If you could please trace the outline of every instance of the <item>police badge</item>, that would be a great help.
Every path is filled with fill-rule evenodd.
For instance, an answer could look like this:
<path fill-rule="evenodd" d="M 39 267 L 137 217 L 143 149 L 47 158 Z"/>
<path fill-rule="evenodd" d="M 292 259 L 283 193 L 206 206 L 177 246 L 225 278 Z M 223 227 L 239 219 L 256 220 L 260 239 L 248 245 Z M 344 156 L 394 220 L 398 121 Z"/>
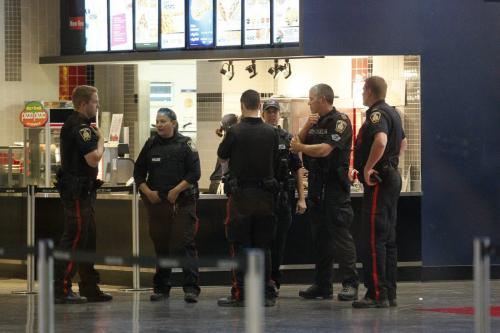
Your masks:
<path fill-rule="evenodd" d="M 381 113 L 377 111 L 377 112 L 372 113 L 370 117 L 371 122 L 374 124 L 380 123 L 379 122 L 381 117 Z"/>
<path fill-rule="evenodd" d="M 79 132 L 84 142 L 87 142 L 91 140 L 91 130 L 88 128 L 83 128 L 79 130 Z"/>
<path fill-rule="evenodd" d="M 341 134 L 342 133 L 343 133 L 347 126 L 347 123 L 343 120 L 338 120 L 336 123 L 336 132 Z"/>

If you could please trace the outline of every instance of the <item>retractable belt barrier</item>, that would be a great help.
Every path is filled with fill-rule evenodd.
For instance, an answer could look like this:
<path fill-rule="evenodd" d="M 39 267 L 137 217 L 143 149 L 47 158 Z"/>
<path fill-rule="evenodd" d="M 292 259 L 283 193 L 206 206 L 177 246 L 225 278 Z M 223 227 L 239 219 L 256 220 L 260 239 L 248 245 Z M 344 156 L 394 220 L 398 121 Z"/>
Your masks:
<path fill-rule="evenodd" d="M 91 262 L 115 265 L 134 265 L 153 266 L 157 265 L 163 268 L 189 268 L 193 262 L 183 257 L 145 257 L 133 256 L 127 257 L 98 255 L 94 253 L 79 251 L 70 252 L 54 250 L 52 240 L 40 240 L 37 247 L 18 247 L 12 248 L 0 247 L 0 257 L 21 258 L 28 256 L 38 257 L 38 276 L 39 286 L 38 309 L 38 332 L 51 333 L 55 331 L 54 316 L 54 291 L 53 287 L 54 273 L 54 260 L 72 260 L 76 262 Z M 201 259 L 197 260 L 199 266 L 232 269 L 238 268 L 245 271 L 245 297 L 247 304 L 245 311 L 246 322 L 245 329 L 247 333 L 263 333 L 264 321 L 263 301 L 264 255 L 261 250 L 249 249 L 246 257 Z"/>
<path fill-rule="evenodd" d="M 475 238 L 473 242 L 474 254 L 473 260 L 474 270 L 474 302 L 475 312 L 474 310 L 475 333 L 491 333 L 490 303 L 490 256 L 497 256 L 500 252 L 500 246 L 496 246 L 492 245 L 489 238 L 485 237 L 486 238 Z"/>
<path fill-rule="evenodd" d="M 84 251 L 60 251 L 56 249 L 49 249 L 45 255 L 53 257 L 56 260 L 72 261 L 77 262 L 90 262 L 98 264 L 121 266 L 126 266 L 139 265 L 142 267 L 154 267 L 157 265 L 163 268 L 188 268 L 192 266 L 193 261 L 189 260 L 184 257 L 159 257 L 137 256 L 113 256 L 101 255 Z M 244 270 L 246 266 L 246 261 L 245 257 L 237 258 L 231 258 L 205 258 L 197 259 L 196 261 L 200 267 L 211 267 L 223 269 L 239 269 Z M 0 247 L 0 258 L 17 259 L 24 259 L 28 255 L 39 256 L 38 247 Z"/>

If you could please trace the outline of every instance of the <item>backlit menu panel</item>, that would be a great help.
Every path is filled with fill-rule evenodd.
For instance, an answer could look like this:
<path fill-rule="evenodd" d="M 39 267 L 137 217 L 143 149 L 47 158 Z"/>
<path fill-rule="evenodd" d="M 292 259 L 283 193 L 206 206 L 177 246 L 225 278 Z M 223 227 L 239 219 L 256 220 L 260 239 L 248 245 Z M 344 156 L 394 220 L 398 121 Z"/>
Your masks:
<path fill-rule="evenodd" d="M 85 31 L 86 43 L 85 48 L 87 52 L 108 51 L 107 26 L 107 0 L 85 0 Z M 105 33 L 103 38 L 103 32 Z"/>
<path fill-rule="evenodd" d="M 245 16 L 244 20 L 245 38 L 245 45 L 261 45 L 270 44 L 271 40 L 270 32 L 271 22 L 271 17 L 270 0 L 245 0 Z"/>
<path fill-rule="evenodd" d="M 217 0 L 216 23 L 217 39 L 216 46 L 237 46 L 241 45 L 241 0 Z"/>
<path fill-rule="evenodd" d="M 161 0 L 161 48 L 165 49 L 174 48 L 181 48 L 185 47 L 185 5 L 184 1 L 174 0 Z"/>
<path fill-rule="evenodd" d="M 299 0 L 274 0 L 273 15 L 273 40 L 275 44 L 288 43 L 299 43 L 299 20 L 300 16 L 299 14 L 300 4 Z"/>
<path fill-rule="evenodd" d="M 109 23 L 110 21 L 110 49 L 113 51 L 118 51 L 133 50 L 133 0 L 110 0 L 109 4 L 110 16 Z"/>
<path fill-rule="evenodd" d="M 137 50 L 152 49 L 158 48 L 158 0 L 135 0 L 135 45 Z"/>
<path fill-rule="evenodd" d="M 214 15 L 213 0 L 189 0 L 189 47 L 193 48 L 212 47 L 214 43 L 213 36 L 214 22 L 213 17 Z"/>

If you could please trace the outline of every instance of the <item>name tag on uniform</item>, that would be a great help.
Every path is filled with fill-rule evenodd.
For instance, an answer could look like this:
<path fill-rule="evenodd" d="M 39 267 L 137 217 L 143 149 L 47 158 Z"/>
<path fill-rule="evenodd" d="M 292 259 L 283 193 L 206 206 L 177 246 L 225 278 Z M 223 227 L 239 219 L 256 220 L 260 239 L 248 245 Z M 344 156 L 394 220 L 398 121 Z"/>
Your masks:
<path fill-rule="evenodd" d="M 328 130 L 327 129 L 317 128 L 318 129 L 313 129 L 309 130 L 309 134 L 312 135 L 323 135 L 328 133 Z"/>
<path fill-rule="evenodd" d="M 152 157 L 151 161 L 154 163 L 160 163 L 161 161 L 161 157 Z"/>
<path fill-rule="evenodd" d="M 284 144 L 279 144 L 278 148 L 280 149 L 278 150 L 285 150 L 286 149 L 286 145 Z"/>

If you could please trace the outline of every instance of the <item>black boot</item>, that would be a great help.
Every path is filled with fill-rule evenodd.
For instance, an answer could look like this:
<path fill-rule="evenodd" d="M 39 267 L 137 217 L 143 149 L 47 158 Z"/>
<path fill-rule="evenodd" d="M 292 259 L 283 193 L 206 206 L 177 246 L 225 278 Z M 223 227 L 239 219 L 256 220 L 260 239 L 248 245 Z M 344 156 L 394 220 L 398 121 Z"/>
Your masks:
<path fill-rule="evenodd" d="M 375 300 L 369 297 L 365 297 L 364 299 L 357 301 L 356 301 L 352 303 L 352 307 L 360 309 L 365 308 L 388 308 L 389 304 L 387 299 Z"/>
<path fill-rule="evenodd" d="M 80 293 L 81 295 L 86 297 L 88 302 L 106 302 L 110 301 L 114 298 L 111 294 L 105 293 L 102 291 L 100 289 L 97 285 L 88 286 L 81 283 L 79 283 L 79 287 Z"/>
<path fill-rule="evenodd" d="M 325 289 L 321 288 L 317 285 L 313 284 L 313 285 L 306 289 L 307 290 L 299 291 L 299 296 L 306 299 L 319 299 L 317 298 L 326 299 L 332 299 L 333 297 L 333 291 L 330 289 Z"/>

